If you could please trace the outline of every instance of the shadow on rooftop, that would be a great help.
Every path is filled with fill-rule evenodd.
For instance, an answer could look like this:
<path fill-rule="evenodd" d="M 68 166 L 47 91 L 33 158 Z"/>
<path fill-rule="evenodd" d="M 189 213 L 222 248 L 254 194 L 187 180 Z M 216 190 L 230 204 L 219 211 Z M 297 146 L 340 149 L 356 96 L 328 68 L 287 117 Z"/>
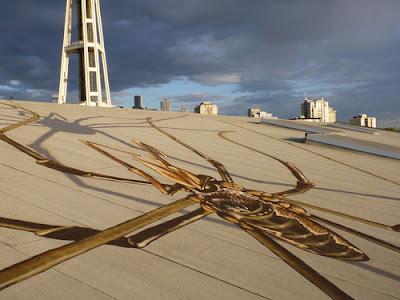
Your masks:
<path fill-rule="evenodd" d="M 400 282 L 400 276 L 396 274 L 389 272 L 373 266 L 369 265 L 365 263 L 359 262 L 346 262 L 352 265 L 360 268 L 374 273 L 394 280 L 398 282 Z"/>
<path fill-rule="evenodd" d="M 291 138 L 287 138 L 283 139 L 283 140 L 296 143 L 300 144 L 304 144 L 306 140 L 305 138 L 299 138 L 289 137 Z"/>
<path fill-rule="evenodd" d="M 49 158 L 56 159 L 43 147 L 43 143 L 58 132 L 65 132 L 83 135 L 94 135 L 99 134 L 126 146 L 132 149 L 140 150 L 140 148 L 132 144 L 95 127 L 100 124 L 104 127 L 100 128 L 109 128 L 120 127 L 113 124 L 106 125 L 105 123 L 97 123 L 89 125 L 82 125 L 85 121 L 99 118 L 103 118 L 103 116 L 88 117 L 78 119 L 72 122 L 70 122 L 64 117 L 58 114 L 52 113 L 47 117 L 43 118 L 38 124 L 45 126 L 50 129 L 29 146 L 33 149 L 43 154 Z M 387 196 L 348 191 L 337 189 L 318 187 L 314 187 L 315 190 L 320 190 L 355 195 L 380 198 L 398 201 L 400 198 Z M 294 184 L 262 180 L 232 173 L 231 174 L 233 178 L 242 179 L 262 184 L 269 184 L 285 187 L 292 187 Z M 182 159 L 171 155 L 170 158 L 183 163 L 215 171 L 213 167 L 206 165 L 206 161 L 202 164 Z M 138 123 L 127 123 L 124 125 L 130 125 L 135 128 L 139 124 L 147 124 L 146 118 L 134 120 L 144 120 Z M 137 199 L 131 196 L 115 192 L 116 196 L 131 198 L 133 200 L 139 201 L 142 199 Z M 159 127 L 164 129 L 189 130 L 203 131 L 204 130 L 166 127 Z M 98 187 L 91 187 L 93 189 L 106 193 L 112 193 L 112 191 Z M 177 116 L 169 118 L 154 120 L 154 122 L 169 120 L 187 116 Z M 88 189 L 90 186 L 82 182 L 80 183 Z M 68 176 L 71 181 L 77 176 Z M 159 205 L 155 202 L 150 202 L 151 205 Z M 79 185 L 78 181 L 74 182 Z M 147 126 L 139 126 L 142 127 L 149 127 Z M 217 129 L 215 132 L 219 132 Z"/>

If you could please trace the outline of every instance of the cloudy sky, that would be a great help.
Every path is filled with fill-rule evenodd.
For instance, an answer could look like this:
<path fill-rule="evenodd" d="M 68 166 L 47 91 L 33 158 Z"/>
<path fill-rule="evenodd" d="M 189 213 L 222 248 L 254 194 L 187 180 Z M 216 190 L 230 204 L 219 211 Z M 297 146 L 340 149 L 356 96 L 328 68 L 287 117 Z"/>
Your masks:
<path fill-rule="evenodd" d="M 114 102 L 126 106 L 132 106 L 134 94 L 143 94 L 146 106 L 158 108 L 161 96 L 170 98 L 176 111 L 182 106 L 191 107 L 206 98 L 219 104 L 221 113 L 244 115 L 249 106 L 258 106 L 281 117 L 296 116 L 299 112 L 299 105 L 305 97 L 325 97 L 338 112 L 338 119 L 346 120 L 355 114 L 364 112 L 377 116 L 383 125 L 400 125 L 400 0 L 392 0 L 211 0 L 101 0 L 111 89 Z M 65 0 L 19 0 L 2 3 L 0 13 L 0 96 L 25 99 L 48 100 L 58 89 L 61 47 L 64 21 Z M 77 84 L 75 75 L 70 85 L 69 97 L 76 97 Z M 77 74 L 76 59 L 71 61 L 71 73 Z"/>

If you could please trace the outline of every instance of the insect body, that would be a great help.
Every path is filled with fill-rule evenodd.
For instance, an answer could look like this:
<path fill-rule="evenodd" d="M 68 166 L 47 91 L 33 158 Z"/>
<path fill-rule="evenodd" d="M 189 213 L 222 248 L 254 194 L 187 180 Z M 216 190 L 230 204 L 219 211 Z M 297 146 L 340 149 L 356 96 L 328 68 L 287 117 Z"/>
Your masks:
<path fill-rule="evenodd" d="M 310 219 L 310 215 L 300 206 L 281 200 L 276 196 L 260 191 L 249 190 L 237 184 L 226 174 L 222 177 L 229 178 L 229 182 L 221 181 L 206 175 L 195 175 L 190 172 L 171 165 L 163 158 L 164 154 L 153 147 L 142 142 L 134 141 L 139 146 L 150 153 L 157 163 L 147 161 L 137 156 L 133 158 L 167 178 L 178 183 L 172 189 L 174 193 L 180 189 L 191 192 L 193 198 L 197 198 L 202 208 L 206 211 L 215 212 L 221 217 L 239 226 L 258 231 L 262 234 L 269 234 L 299 248 L 321 255 L 345 260 L 362 261 L 368 260 L 368 256 L 359 249 L 334 232 Z M 303 182 L 299 184 L 307 189 L 312 186 L 302 173 L 295 168 L 291 168 Z M 100 149 L 89 142 L 88 144 L 96 150 Z M 227 173 L 225 169 L 220 168 L 220 173 Z M 184 142 L 178 141 L 187 146 Z"/>
<path fill-rule="evenodd" d="M 269 234 L 273 236 L 297 247 L 317 254 L 347 260 L 354 260 L 365 261 L 369 258 L 359 249 L 332 231 L 309 219 L 306 211 L 298 206 L 263 196 L 254 196 L 251 194 L 262 192 L 246 191 L 238 191 L 225 188 L 220 191 L 207 195 L 201 205 L 204 209 L 210 209 L 216 211 L 218 215 L 231 222 L 236 223 L 243 227 L 247 227 L 253 230 L 259 230 L 265 234 Z"/>

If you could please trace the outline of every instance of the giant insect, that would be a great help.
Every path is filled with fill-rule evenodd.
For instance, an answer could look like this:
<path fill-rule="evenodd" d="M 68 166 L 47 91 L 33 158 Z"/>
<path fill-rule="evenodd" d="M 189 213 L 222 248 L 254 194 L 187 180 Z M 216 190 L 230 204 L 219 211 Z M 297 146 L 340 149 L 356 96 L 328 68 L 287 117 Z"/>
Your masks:
<path fill-rule="evenodd" d="M 132 158 L 137 162 L 151 169 L 175 184 L 163 184 L 148 173 L 110 153 L 107 149 L 120 150 L 90 141 L 82 141 L 92 149 L 120 164 L 144 180 L 139 180 L 117 177 L 73 168 L 51 160 L 6 136 L 6 132 L 35 121 L 39 119 L 39 115 L 22 107 L 10 106 L 16 109 L 21 109 L 32 114 L 30 118 L 4 128 L 0 130 L 0 139 L 35 159 L 38 164 L 59 171 L 76 175 L 152 185 L 164 194 L 172 195 L 178 192 L 189 193 L 186 197 L 168 204 L 137 217 L 102 231 L 85 228 L 48 225 L 4 218 L 0 218 L 0 226 L 33 232 L 41 236 L 66 239 L 71 232 L 81 232 L 80 238 L 69 244 L 42 253 L 0 271 L 0 290 L 48 269 L 55 265 L 102 245 L 108 243 L 119 246 L 143 248 L 160 237 L 206 216 L 215 213 L 227 221 L 237 225 L 269 249 L 333 299 L 350 299 L 352 298 L 273 239 L 275 238 L 307 251 L 333 258 L 354 261 L 365 261 L 369 258 L 364 252 L 336 233 L 319 223 L 325 223 L 359 236 L 396 252 L 400 252 L 399 247 L 345 226 L 330 221 L 306 211 L 302 206 L 306 206 L 322 211 L 390 230 L 399 231 L 400 225 L 391 226 L 374 222 L 289 199 L 285 196 L 307 192 L 313 185 L 297 167 L 268 154 L 263 154 L 282 163 L 293 175 L 297 180 L 297 184 L 294 188 L 276 193 L 268 193 L 245 188 L 235 183 L 226 169 L 220 162 L 214 160 L 155 125 L 150 118 L 146 119 L 150 126 L 203 158 L 216 168 L 221 179 L 206 175 L 196 174 L 170 164 L 167 160 L 167 155 L 150 145 L 134 140 L 135 145 L 150 155 L 151 161 L 132 152 Z M 189 213 L 138 232 L 126 238 L 125 236 L 194 204 L 201 206 Z M 227 138 L 222 131 L 219 136 L 229 141 L 235 142 Z"/>

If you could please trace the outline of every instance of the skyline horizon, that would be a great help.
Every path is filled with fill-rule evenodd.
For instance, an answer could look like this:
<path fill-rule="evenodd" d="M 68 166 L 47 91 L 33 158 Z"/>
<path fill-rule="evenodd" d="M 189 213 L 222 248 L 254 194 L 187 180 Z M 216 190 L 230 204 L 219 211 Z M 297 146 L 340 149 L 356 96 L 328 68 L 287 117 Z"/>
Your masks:
<path fill-rule="evenodd" d="M 307 0 L 295 3 L 276 1 L 247 5 L 235 0 L 236 6 L 226 1 L 212 3 L 208 0 L 188 1 L 173 0 L 168 5 L 158 0 L 130 2 L 122 0 L 117 7 L 109 1 L 102 1 L 105 44 L 108 59 L 111 93 L 116 105 L 130 106 L 135 94 L 142 94 L 149 107 L 158 108 L 158 103 L 163 96 L 168 97 L 176 107 L 191 107 L 207 98 L 219 105 L 221 113 L 229 115 L 243 115 L 250 106 L 257 106 L 282 118 L 289 118 L 298 114 L 300 101 L 306 97 L 315 98 L 325 97 L 339 113 L 338 119 L 344 121 L 361 113 L 373 114 L 385 126 L 400 126 L 400 91 L 399 80 L 400 55 L 397 50 L 400 45 L 400 21 L 394 12 L 400 7 L 400 2 L 389 0 L 381 2 L 353 0 L 348 2 L 333 1 L 328 4 Z M 39 4 L 21 0 L 18 4 L 7 3 L 0 14 L 0 26 L 8 29 L 2 33 L 5 42 L 0 45 L 0 96 L 38 100 L 50 99 L 58 88 L 62 31 L 65 9 L 63 2 L 57 3 L 47 0 Z M 77 98 L 77 60 L 71 59 L 69 99 Z M 316 23 L 307 16 L 311 14 L 323 16 L 323 22 Z M 228 8 L 232 12 L 228 16 L 225 12 Z"/>
<path fill-rule="evenodd" d="M 266 110 L 259 106 L 251 106 L 241 113 L 229 114 L 221 113 L 221 109 L 217 115 L 235 116 L 242 117 L 247 115 L 249 109 L 259 108 L 260 110 L 268 113 L 272 113 L 273 116 L 283 120 L 302 120 L 297 118 L 302 116 L 300 111 L 297 115 L 286 117 L 282 117 L 274 114 L 273 112 Z M 161 100 L 167 99 L 171 105 L 171 111 L 163 111 L 166 112 L 182 112 L 181 109 L 188 110 L 184 112 L 196 113 L 194 108 L 202 103 L 210 101 L 212 104 L 216 104 L 207 98 L 202 101 L 192 105 L 191 107 L 184 106 L 180 106 L 177 108 L 172 104 L 175 103 L 165 96 L 161 96 Z M 52 100 L 42 99 L 16 99 L 12 97 L 8 99 L 0 95 L 0 100 L 24 101 L 33 102 L 49 103 L 56 104 Z M 364 114 L 368 115 L 368 117 L 374 117 L 373 115 L 367 114 L 364 111 L 359 113 L 355 114 L 349 119 L 344 119 L 339 117 L 335 123 L 339 123 L 351 125 L 350 121 L 354 118 L 358 117 Z M 400 121 L 394 123 L 394 126 L 382 126 L 380 119 L 376 120 L 378 129 L 396 128 L 400 128 Z M 145 105 L 140 109 L 145 110 L 149 110 L 162 111 L 160 101 L 158 107 L 148 106 Z M 109 108 L 139 109 L 134 106 L 134 102 L 132 106 L 117 105 L 115 104 Z M 318 98 L 326 100 L 324 97 L 307 97 L 303 100 L 318 100 Z M 67 102 L 67 104 L 74 104 L 83 105 L 78 102 Z M 143 103 L 144 105 L 145 103 L 142 95 L 133 95 L 133 97 L 138 96 L 142 97 Z M 333 106 L 332 108 L 337 112 L 337 111 Z"/>

